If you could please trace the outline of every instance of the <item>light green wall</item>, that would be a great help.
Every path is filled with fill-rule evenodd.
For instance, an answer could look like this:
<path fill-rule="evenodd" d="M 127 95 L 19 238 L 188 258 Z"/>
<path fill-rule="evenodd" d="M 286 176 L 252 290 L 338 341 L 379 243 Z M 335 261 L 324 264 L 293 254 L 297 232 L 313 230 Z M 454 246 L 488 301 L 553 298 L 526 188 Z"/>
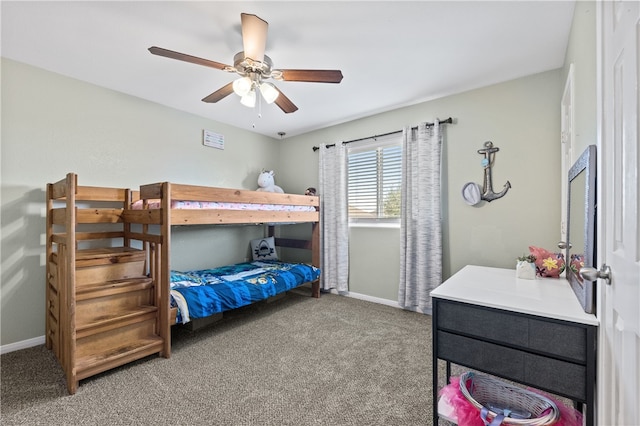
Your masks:
<path fill-rule="evenodd" d="M 596 5 L 594 1 L 577 1 L 575 7 L 572 26 L 562 74 L 563 88 L 569 72 L 569 67 L 573 63 L 574 71 L 574 102 L 573 106 L 574 116 L 574 157 L 577 158 L 590 144 L 597 144 L 596 111 Z"/>
<path fill-rule="evenodd" d="M 2 58 L 2 115 L 1 176 L 2 180 L 1 257 L 1 345 L 43 336 L 45 320 L 44 213 L 46 183 L 61 180 L 68 171 L 77 173 L 81 185 L 137 188 L 141 184 L 164 181 L 237 188 L 255 189 L 258 172 L 263 168 L 278 168 L 278 140 L 256 134 L 72 79 Z M 248 240 L 263 235 L 262 227 L 183 228 L 174 232 L 172 266 L 183 269 L 217 265 L 243 260 L 248 254 Z M 225 135 L 225 150 L 219 150 L 202 146 L 202 129 L 208 129 Z"/>
<path fill-rule="evenodd" d="M 400 254 L 400 241 L 398 228 L 378 228 L 374 230 L 364 227 L 351 227 L 349 236 L 350 240 L 350 266 L 349 291 L 371 297 L 393 301 L 397 300 Z"/>
<path fill-rule="evenodd" d="M 162 181 L 254 189 L 257 172 L 263 167 L 277 170 L 277 183 L 291 193 L 302 193 L 307 186 L 317 186 L 318 176 L 317 152 L 312 152 L 312 146 L 384 133 L 437 118 L 455 117 L 456 124 L 446 126 L 443 155 L 444 233 L 444 276 L 448 277 L 468 263 L 512 268 L 514 257 L 526 251 L 529 244 L 553 248 L 557 242 L 559 225 L 559 104 L 569 64 L 574 62 L 576 83 L 575 116 L 577 146 L 582 149 L 595 141 L 595 3 L 578 1 L 564 68 L 416 105 L 279 141 L 11 61 L 2 58 L 1 233 L 1 346 L 44 335 L 44 184 L 61 179 L 69 170 L 79 174 L 81 184 L 134 187 L 140 184 Z M 351 230 L 351 291 L 393 301 L 397 298 L 399 236 L 397 230 L 360 228 Z M 261 227 L 237 228 L 187 227 L 174 233 L 174 266 L 184 269 L 226 263 L 247 255 L 246 241 L 262 233 Z M 476 153 L 488 139 L 500 148 L 494 168 L 494 189 L 499 190 L 507 179 L 514 186 L 504 198 L 472 208 L 464 203 L 459 195 L 464 182 L 482 183 L 481 156 Z M 226 149 L 221 151 L 201 146 L 201 133 L 204 128 L 225 134 Z M 303 224 L 296 232 L 307 235 L 309 227 Z"/>
<path fill-rule="evenodd" d="M 283 158 L 289 160 L 287 166 L 279 171 L 280 183 L 298 191 L 317 184 L 317 161 L 307 161 L 306 153 L 315 145 L 338 142 L 396 130 L 403 126 L 450 116 L 457 118 L 457 124 L 447 125 L 443 154 L 444 228 L 444 248 L 443 271 L 445 279 L 467 264 L 475 264 L 512 268 L 514 257 L 527 251 L 530 244 L 554 249 L 560 236 L 560 102 L 570 64 L 574 64 L 574 133 L 577 155 L 596 140 L 596 38 L 595 1 L 576 2 L 570 37 L 563 68 L 452 96 L 331 127 L 283 141 Z M 397 300 L 397 280 L 393 282 L 387 277 L 400 275 L 396 258 L 388 255 L 398 246 L 399 234 L 391 229 L 352 229 L 350 287 L 352 291 L 393 301 Z M 514 186 L 504 198 L 476 207 L 468 207 L 460 198 L 461 187 L 466 181 L 483 182 L 477 151 L 485 140 L 492 140 L 501 150 L 497 155 L 494 171 L 494 188 L 498 191 L 507 179 Z M 377 256 L 374 247 L 384 247 L 385 255 Z"/>
<path fill-rule="evenodd" d="M 456 120 L 455 124 L 446 125 L 443 149 L 443 273 L 446 278 L 468 264 L 513 268 L 516 257 L 528 251 L 529 244 L 554 249 L 559 237 L 559 208 L 560 144 L 559 139 L 560 117 L 559 107 L 562 90 L 561 70 L 554 70 L 408 107 L 324 129 L 282 141 L 282 157 L 287 160 L 279 171 L 279 182 L 295 191 L 303 191 L 306 186 L 317 186 L 318 160 L 307 155 L 318 144 L 339 142 L 397 130 L 404 126 L 451 116 Z M 399 269 L 398 256 L 383 254 L 399 247 L 399 233 L 397 229 L 358 228 L 351 231 L 351 250 L 350 289 L 355 292 L 393 301 L 397 299 Z M 483 171 L 477 150 L 482 148 L 485 141 L 492 141 L 500 150 L 496 156 L 493 171 L 494 191 L 499 192 L 508 179 L 513 188 L 501 199 L 474 207 L 466 205 L 461 197 L 461 189 L 466 182 L 472 181 L 482 185 Z"/>
<path fill-rule="evenodd" d="M 276 167 L 278 141 L 273 139 L 127 95 L 2 58 L 2 176 L 4 185 L 32 186 L 42 189 L 44 180 L 62 178 L 65 172 L 74 171 L 86 180 L 90 176 L 93 185 L 128 186 L 167 180 L 179 181 L 184 183 L 255 189 L 258 171 L 264 167 Z M 225 135 L 225 150 L 202 146 L 202 129 L 208 129 Z"/>

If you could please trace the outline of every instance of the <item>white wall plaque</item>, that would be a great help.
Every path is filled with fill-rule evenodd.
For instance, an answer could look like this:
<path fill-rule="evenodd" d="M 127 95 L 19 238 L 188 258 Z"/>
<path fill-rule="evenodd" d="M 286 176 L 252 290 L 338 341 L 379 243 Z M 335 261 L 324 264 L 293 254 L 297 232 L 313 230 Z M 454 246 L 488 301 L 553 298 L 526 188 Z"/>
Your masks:
<path fill-rule="evenodd" d="M 220 149 L 224 149 L 224 135 L 213 132 L 205 129 L 203 132 L 203 144 L 206 146 L 215 148 Z"/>

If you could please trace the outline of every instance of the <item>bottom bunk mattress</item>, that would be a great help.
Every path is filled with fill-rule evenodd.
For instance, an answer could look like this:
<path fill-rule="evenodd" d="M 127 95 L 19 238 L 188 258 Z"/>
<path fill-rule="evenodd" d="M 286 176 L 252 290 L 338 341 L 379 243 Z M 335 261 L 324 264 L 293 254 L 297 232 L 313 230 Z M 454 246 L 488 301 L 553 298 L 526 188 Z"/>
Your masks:
<path fill-rule="evenodd" d="M 207 317 L 218 313 L 237 308 L 280 294 L 305 283 L 317 280 L 320 274 L 320 270 L 312 265 L 293 263 L 287 263 L 276 261 L 254 261 L 225 266 L 212 269 L 189 271 L 184 272 L 171 270 L 171 305 L 178 308 L 176 323 L 187 323 L 193 319 Z"/>

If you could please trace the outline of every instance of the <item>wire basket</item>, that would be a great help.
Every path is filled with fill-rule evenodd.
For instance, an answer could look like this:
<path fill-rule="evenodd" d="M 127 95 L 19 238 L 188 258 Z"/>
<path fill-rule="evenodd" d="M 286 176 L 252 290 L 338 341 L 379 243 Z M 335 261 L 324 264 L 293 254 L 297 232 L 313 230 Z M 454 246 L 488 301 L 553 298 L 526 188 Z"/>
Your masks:
<path fill-rule="evenodd" d="M 540 394 L 518 387 L 514 386 L 492 377 L 482 375 L 472 372 L 466 372 L 460 376 L 460 389 L 465 398 L 479 410 L 485 424 L 489 425 L 494 420 L 498 417 L 504 416 L 500 423 L 506 425 L 517 425 L 538 426 L 551 425 L 560 419 L 560 412 L 556 404 L 548 398 Z"/>

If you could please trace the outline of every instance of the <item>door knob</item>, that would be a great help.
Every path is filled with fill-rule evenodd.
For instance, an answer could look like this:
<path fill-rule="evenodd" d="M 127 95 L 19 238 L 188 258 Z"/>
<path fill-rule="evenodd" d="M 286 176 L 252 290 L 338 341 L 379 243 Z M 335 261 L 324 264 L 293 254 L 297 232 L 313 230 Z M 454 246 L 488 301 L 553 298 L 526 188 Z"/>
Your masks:
<path fill-rule="evenodd" d="M 567 247 L 572 248 L 572 246 L 571 244 L 564 241 L 561 241 L 557 243 L 558 248 L 562 249 L 566 249 Z"/>
<path fill-rule="evenodd" d="M 607 264 L 603 264 L 599 271 L 592 267 L 584 267 L 580 269 L 580 274 L 583 279 L 590 281 L 594 281 L 600 278 L 605 280 L 606 284 L 611 285 L 611 269 Z"/>

